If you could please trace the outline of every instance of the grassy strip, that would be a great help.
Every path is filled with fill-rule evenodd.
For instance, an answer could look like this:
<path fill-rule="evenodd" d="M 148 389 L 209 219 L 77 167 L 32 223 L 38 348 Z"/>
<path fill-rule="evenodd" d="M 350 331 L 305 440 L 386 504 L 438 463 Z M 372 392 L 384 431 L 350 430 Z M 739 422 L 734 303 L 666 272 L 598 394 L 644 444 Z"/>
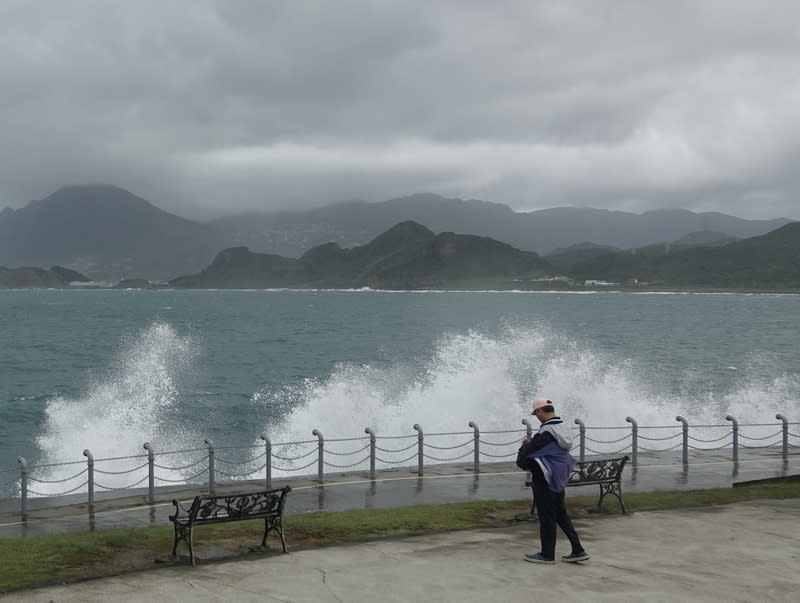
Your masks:
<path fill-rule="evenodd" d="M 0 540 L 0 592 L 26 587 L 108 575 L 153 567 L 155 561 L 165 561 L 172 548 L 172 525 L 158 527 L 119 529 L 96 532 Z M 289 545 L 293 548 L 371 540 L 375 539 L 510 524 L 515 516 L 529 510 L 530 500 L 476 502 L 290 516 L 284 519 Z M 631 511 L 676 509 L 739 502 L 757 499 L 800 498 L 800 481 L 744 487 L 689 491 L 669 491 L 626 494 L 626 504 Z M 198 527 L 195 541 L 201 548 L 212 545 L 231 555 L 245 554 L 249 546 L 261 541 L 263 522 L 255 521 Z M 571 513 L 579 517 L 596 504 L 596 496 L 573 496 L 569 493 L 568 503 Z M 607 505 L 612 513 L 617 513 L 616 501 L 612 496 Z M 179 553 L 185 554 L 185 546 L 180 544 Z"/>

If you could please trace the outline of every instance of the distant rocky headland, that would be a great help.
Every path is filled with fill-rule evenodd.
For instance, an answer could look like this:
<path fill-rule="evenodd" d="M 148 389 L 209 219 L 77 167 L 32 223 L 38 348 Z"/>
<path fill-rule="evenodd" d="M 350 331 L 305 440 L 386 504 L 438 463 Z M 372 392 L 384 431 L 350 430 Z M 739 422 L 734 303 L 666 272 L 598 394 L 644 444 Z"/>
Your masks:
<path fill-rule="evenodd" d="M 54 266 L 49 269 L 34 267 L 8 268 L 0 265 L 0 288 L 65 288 L 77 284 L 90 282 L 89 278 L 75 271 L 59 266 Z"/>
<path fill-rule="evenodd" d="M 624 250 L 592 245 L 578 245 L 543 257 L 489 238 L 445 232 L 437 235 L 422 225 L 408 220 L 393 227 L 366 245 L 345 249 L 334 243 L 314 247 L 298 259 L 255 253 L 244 247 L 231 248 L 220 252 L 210 266 L 199 273 L 173 279 L 169 284 L 178 288 L 351 288 L 400 289 L 568 289 L 575 287 L 611 287 L 707 289 L 800 290 L 800 223 L 790 223 L 762 236 L 739 240 L 727 237 Z"/>
<path fill-rule="evenodd" d="M 703 233 L 676 242 L 626 250 L 591 244 L 576 245 L 542 256 L 487 237 L 443 232 L 437 234 L 417 222 L 404 220 L 364 245 L 345 248 L 333 242 L 315 246 L 298 258 L 255 252 L 243 246 L 224 249 L 201 271 L 160 283 L 141 278 L 124 279 L 113 285 L 96 283 L 81 273 L 58 266 L 50 268 L 0 268 L 0 288 L 28 288 L 109 287 L 127 289 L 181 288 L 186 289 L 353 289 L 422 290 L 426 289 L 503 290 L 612 288 L 710 290 L 800 291 L 800 223 L 790 223 L 764 235 L 743 239 Z"/>
<path fill-rule="evenodd" d="M 174 279 L 169 284 L 182 288 L 328 288 L 347 289 L 354 288 L 397 289 L 480 288 L 511 288 L 521 280 L 532 280 L 544 276 L 552 267 L 536 253 L 519 250 L 491 238 L 445 232 L 437 235 L 427 228 L 412 221 L 405 221 L 391 228 L 366 245 L 345 249 L 334 242 L 314 247 L 297 259 L 268 254 L 255 253 L 244 247 L 230 248 L 219 253 L 211 265 L 199 273 Z"/>

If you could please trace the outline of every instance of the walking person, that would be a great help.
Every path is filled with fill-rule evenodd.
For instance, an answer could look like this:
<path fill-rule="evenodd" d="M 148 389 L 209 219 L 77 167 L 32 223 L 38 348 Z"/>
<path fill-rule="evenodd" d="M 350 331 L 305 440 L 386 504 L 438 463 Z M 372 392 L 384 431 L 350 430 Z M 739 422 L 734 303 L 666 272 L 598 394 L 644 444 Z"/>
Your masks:
<path fill-rule="evenodd" d="M 524 438 L 518 453 L 517 465 L 524 469 L 531 471 L 535 505 L 539 519 L 541 546 L 540 552 L 526 554 L 525 559 L 531 563 L 555 564 L 556 526 L 561 527 L 571 544 L 571 553 L 561 557 L 562 561 L 571 563 L 588 560 L 589 556 L 584 549 L 565 507 L 565 491 L 570 473 L 576 461 L 569 452 L 572 446 L 572 434 L 555 412 L 553 402 L 546 398 L 533 399 L 532 413 L 541 423 L 539 430 L 530 438 Z"/>

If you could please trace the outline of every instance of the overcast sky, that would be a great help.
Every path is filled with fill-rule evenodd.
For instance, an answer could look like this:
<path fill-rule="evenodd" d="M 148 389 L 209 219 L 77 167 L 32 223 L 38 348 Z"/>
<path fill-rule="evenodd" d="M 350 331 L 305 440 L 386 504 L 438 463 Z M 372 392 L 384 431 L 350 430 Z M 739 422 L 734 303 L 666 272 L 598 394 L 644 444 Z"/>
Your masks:
<path fill-rule="evenodd" d="M 749 218 L 800 217 L 800 2 L 589 0 L 582 2 L 429 1 L 187 0 L 112 2 L 105 0 L 1 0 L 0 5 L 0 206 L 19 207 L 66 184 L 100 182 L 117 184 L 185 217 L 204 217 L 248 209 L 308 208 L 353 199 L 377 201 L 422 191 L 499 202 L 520 210 L 571 205 L 634 211 L 672 207 L 723 212 Z"/>

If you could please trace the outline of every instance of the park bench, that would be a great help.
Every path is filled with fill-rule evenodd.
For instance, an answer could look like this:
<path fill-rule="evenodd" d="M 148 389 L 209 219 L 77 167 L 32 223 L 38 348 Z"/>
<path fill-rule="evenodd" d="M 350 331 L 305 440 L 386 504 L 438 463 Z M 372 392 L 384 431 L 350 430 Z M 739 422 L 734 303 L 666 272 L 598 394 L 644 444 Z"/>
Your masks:
<path fill-rule="evenodd" d="M 626 463 L 631 458 L 626 455 L 621 457 L 602 459 L 587 460 L 582 462 L 576 462 L 570 474 L 567 487 L 594 485 L 600 485 L 600 494 L 597 507 L 601 507 L 604 498 L 608 493 L 618 498 L 623 513 L 627 513 L 624 503 L 622 491 L 621 476 Z M 535 510 L 535 497 L 529 514 L 533 515 Z M 533 487 L 532 481 L 526 481 L 525 486 Z"/>
<path fill-rule="evenodd" d="M 178 541 L 183 541 L 187 544 L 192 565 L 195 565 L 193 541 L 193 527 L 202 525 L 264 518 L 265 528 L 261 546 L 265 549 L 268 533 L 273 530 L 277 531 L 281 540 L 283 552 L 287 553 L 283 524 L 283 512 L 286 499 L 292 487 L 286 486 L 280 489 L 214 496 L 196 496 L 188 510 L 177 500 L 171 501 L 175 507 L 175 514 L 168 517 L 174 525 L 175 535 L 172 558 L 176 557 Z"/>

